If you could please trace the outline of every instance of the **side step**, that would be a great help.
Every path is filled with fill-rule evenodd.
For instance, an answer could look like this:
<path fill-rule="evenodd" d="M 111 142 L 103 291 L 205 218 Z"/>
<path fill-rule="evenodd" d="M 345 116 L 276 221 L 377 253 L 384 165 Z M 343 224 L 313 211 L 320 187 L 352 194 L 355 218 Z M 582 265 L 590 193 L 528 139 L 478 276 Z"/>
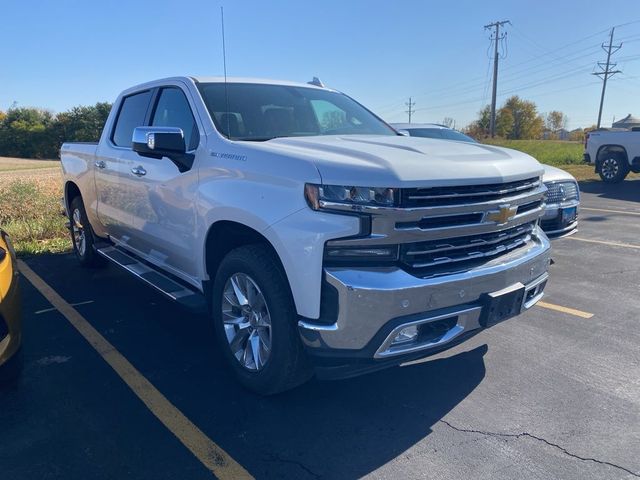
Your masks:
<path fill-rule="evenodd" d="M 207 311 L 207 304 L 203 294 L 177 282 L 147 264 L 142 262 L 133 256 L 122 250 L 111 245 L 102 244 L 96 249 L 97 253 L 135 276 L 147 284 L 153 287 L 172 300 L 185 307 L 193 311 L 201 313 Z"/>

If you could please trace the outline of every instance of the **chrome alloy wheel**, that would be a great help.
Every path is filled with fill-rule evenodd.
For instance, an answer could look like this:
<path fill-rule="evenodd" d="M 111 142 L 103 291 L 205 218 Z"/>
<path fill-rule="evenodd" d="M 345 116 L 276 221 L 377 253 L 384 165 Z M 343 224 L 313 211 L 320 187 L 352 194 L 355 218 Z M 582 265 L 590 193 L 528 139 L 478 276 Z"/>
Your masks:
<path fill-rule="evenodd" d="M 251 371 L 261 370 L 266 364 L 269 358 L 271 350 L 271 319 L 264 295 L 253 279 L 244 273 L 235 273 L 228 278 L 224 288 L 222 302 L 222 315 L 226 337 L 233 355 L 244 368 Z"/>
<path fill-rule="evenodd" d="M 81 257 L 85 255 L 86 249 L 86 237 L 85 230 L 82 224 L 81 219 L 81 215 L 80 210 L 76 208 L 72 214 L 72 220 L 71 224 L 74 244 L 78 253 Z"/>
<path fill-rule="evenodd" d="M 610 179 L 615 178 L 619 171 L 619 167 L 618 162 L 616 158 L 607 158 L 602 162 L 601 169 L 602 174 L 605 178 Z"/>

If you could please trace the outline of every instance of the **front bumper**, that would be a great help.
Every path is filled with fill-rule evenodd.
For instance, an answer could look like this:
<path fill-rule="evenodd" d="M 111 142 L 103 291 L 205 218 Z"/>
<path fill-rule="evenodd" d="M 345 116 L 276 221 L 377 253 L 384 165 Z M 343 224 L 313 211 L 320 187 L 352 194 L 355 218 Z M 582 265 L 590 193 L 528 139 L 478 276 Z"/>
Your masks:
<path fill-rule="evenodd" d="M 338 306 L 334 323 L 319 323 L 304 319 L 299 322 L 299 331 L 307 350 L 319 366 L 339 373 L 324 376 L 350 376 L 354 370 L 371 370 L 429 355 L 450 347 L 480 330 L 484 295 L 519 284 L 524 285 L 527 290 L 524 308 L 530 308 L 542 295 L 550 259 L 550 245 L 546 235 L 538 229 L 531 242 L 517 250 L 469 271 L 431 278 L 418 278 L 398 268 L 325 268 L 326 287 L 335 290 Z M 438 340 L 394 350 L 387 348 L 388 338 L 399 328 L 416 322 L 420 324 L 450 319 L 455 319 L 449 330 Z"/>
<path fill-rule="evenodd" d="M 576 201 L 567 202 L 560 204 L 548 204 L 546 205 L 544 214 L 540 221 L 540 224 L 542 228 L 547 235 L 562 235 L 571 232 L 577 228 L 578 220 L 579 201 L 575 200 Z M 564 210 L 576 208 L 575 217 L 569 218 L 565 218 L 563 214 Z"/>

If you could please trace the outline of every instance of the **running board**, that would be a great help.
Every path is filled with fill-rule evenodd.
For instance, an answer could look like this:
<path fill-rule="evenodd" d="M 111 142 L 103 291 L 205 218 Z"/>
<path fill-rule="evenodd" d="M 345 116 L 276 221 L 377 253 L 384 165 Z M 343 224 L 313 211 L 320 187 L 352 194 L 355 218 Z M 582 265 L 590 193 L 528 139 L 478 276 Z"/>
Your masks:
<path fill-rule="evenodd" d="M 200 312 L 205 312 L 207 308 L 206 300 L 203 294 L 177 282 L 169 277 L 124 251 L 111 245 L 101 245 L 95 251 L 103 257 L 132 274 L 147 284 L 153 287 L 167 297 L 190 310 Z"/>

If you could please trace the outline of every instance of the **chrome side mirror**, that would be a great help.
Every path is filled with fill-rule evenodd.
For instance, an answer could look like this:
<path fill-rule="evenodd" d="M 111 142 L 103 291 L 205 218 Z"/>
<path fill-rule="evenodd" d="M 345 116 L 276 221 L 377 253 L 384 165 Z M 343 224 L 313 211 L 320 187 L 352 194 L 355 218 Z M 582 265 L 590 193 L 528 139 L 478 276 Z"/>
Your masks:
<path fill-rule="evenodd" d="M 133 133 L 132 142 L 133 150 L 142 156 L 146 156 L 154 158 L 161 158 L 164 156 L 171 158 L 176 155 L 184 155 L 186 151 L 184 136 L 182 129 L 174 127 L 136 127 Z"/>

